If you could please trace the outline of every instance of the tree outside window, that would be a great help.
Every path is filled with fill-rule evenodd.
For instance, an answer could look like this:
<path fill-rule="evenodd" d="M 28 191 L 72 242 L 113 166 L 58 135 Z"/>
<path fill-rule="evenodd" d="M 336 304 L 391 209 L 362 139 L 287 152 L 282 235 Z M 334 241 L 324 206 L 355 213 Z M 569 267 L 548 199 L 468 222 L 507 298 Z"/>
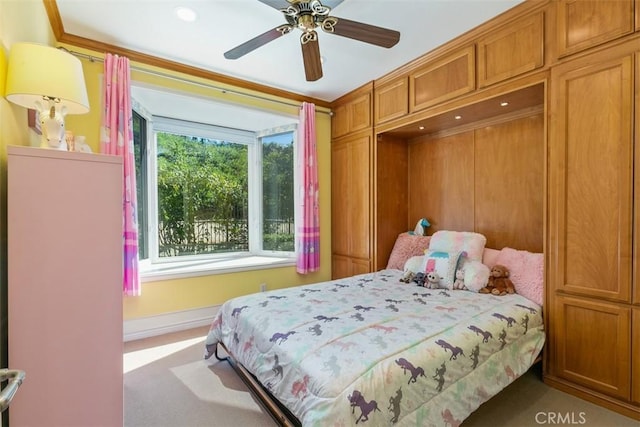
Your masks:
<path fill-rule="evenodd" d="M 182 127 L 180 121 L 172 121 L 170 126 L 150 126 L 142 115 L 134 115 L 134 141 L 137 164 L 139 215 L 145 215 L 149 225 L 140 229 L 140 253 L 156 262 L 229 253 L 294 252 L 294 164 L 295 126 L 274 133 L 263 132 L 261 136 L 247 137 L 247 133 L 239 133 L 239 141 L 234 141 L 233 133 L 223 133 L 225 138 L 216 138 L 216 129 L 208 125 L 189 124 Z"/>

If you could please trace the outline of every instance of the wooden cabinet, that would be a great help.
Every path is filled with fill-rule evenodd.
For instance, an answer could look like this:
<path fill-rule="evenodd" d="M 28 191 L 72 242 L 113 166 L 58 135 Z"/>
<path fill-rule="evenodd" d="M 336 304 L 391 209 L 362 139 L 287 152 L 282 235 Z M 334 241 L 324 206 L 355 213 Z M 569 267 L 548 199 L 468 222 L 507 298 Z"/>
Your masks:
<path fill-rule="evenodd" d="M 408 97 L 409 93 L 407 76 L 401 76 L 390 81 L 381 83 L 376 82 L 374 89 L 374 114 L 375 124 L 378 124 L 401 117 L 407 114 L 409 105 Z"/>
<path fill-rule="evenodd" d="M 354 132 L 370 129 L 372 125 L 371 114 L 372 109 L 371 94 L 372 83 L 364 87 L 357 90 L 336 101 L 333 107 L 332 128 L 332 138 L 338 138 Z"/>
<path fill-rule="evenodd" d="M 484 87 L 539 68 L 544 65 L 544 12 L 538 12 L 488 34 L 478 41 L 478 87 Z"/>
<path fill-rule="evenodd" d="M 411 113 L 457 97 L 475 90 L 475 46 L 473 45 L 445 55 L 438 59 L 431 60 L 409 73 L 409 109 Z"/>
<path fill-rule="evenodd" d="M 557 363 L 554 367 L 555 374 L 572 382 L 623 400 L 629 400 L 630 380 L 629 373 L 631 353 L 630 332 L 630 308 L 618 304 L 574 297 L 556 296 L 553 309 L 554 313 L 553 330 Z"/>
<path fill-rule="evenodd" d="M 633 52 L 616 55 L 608 52 L 557 68 L 552 72 L 552 84 L 557 89 L 553 94 L 558 115 L 552 148 L 552 187 L 556 193 L 554 230 L 563 248 L 558 254 L 555 284 L 556 290 L 594 297 L 600 297 L 629 302 L 631 291 L 633 148 Z"/>
<path fill-rule="evenodd" d="M 365 259 L 359 259 L 346 256 L 334 255 L 332 258 L 332 278 L 336 279 L 361 274 L 367 273 L 371 271 L 371 264 L 369 260 Z"/>
<path fill-rule="evenodd" d="M 604 43 L 634 32 L 634 0 L 617 0 L 613 1 L 591 0 L 560 0 L 556 2 L 557 6 L 556 14 L 557 18 L 557 48 L 559 57 L 569 55 Z"/>
<path fill-rule="evenodd" d="M 634 199 L 639 197 L 640 174 L 634 171 L 634 160 L 639 158 L 639 135 L 635 132 L 639 106 L 635 88 L 640 82 L 636 61 L 640 51 L 638 41 L 633 40 L 553 67 L 551 74 L 551 118 L 549 153 L 549 247 L 548 301 L 552 303 L 548 313 L 550 362 L 548 368 L 550 382 L 559 383 L 569 391 L 636 417 L 640 416 L 640 408 L 631 409 L 631 390 L 638 390 L 637 378 L 631 379 L 632 364 L 638 357 L 632 353 L 631 333 L 635 330 L 631 323 L 632 297 L 637 290 L 638 264 L 639 235 L 633 231 L 640 223 L 640 212 L 634 209 Z"/>
<path fill-rule="evenodd" d="M 640 355 L 640 307 L 634 307 L 632 314 L 632 355 L 636 355 L 632 359 L 632 400 L 636 405 L 640 406 L 640 357 L 637 356 Z"/>
<path fill-rule="evenodd" d="M 11 426 L 121 426 L 123 422 L 122 247 L 122 163 L 119 157 L 94 154 L 75 153 L 27 147 L 8 146 L 7 205 L 8 233 L 8 353 L 10 367 L 26 371 L 26 378 L 10 407 L 9 419 Z"/>
<path fill-rule="evenodd" d="M 367 131 L 332 141 L 332 255 L 334 263 L 332 270 L 334 278 L 344 277 L 356 270 L 360 272 L 370 272 L 371 258 L 372 222 L 371 220 L 372 196 L 371 172 L 372 168 L 372 141 L 371 132 Z"/>

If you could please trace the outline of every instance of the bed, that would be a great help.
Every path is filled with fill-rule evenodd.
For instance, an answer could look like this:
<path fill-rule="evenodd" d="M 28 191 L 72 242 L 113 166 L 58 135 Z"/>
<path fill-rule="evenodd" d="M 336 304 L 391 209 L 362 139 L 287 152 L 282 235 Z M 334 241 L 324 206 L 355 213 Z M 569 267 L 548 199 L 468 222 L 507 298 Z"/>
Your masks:
<path fill-rule="evenodd" d="M 223 304 L 213 321 L 206 340 L 205 359 L 214 360 L 220 346 L 235 364 L 263 389 L 263 399 L 273 399 L 288 419 L 276 417 L 283 424 L 310 426 L 343 426 L 359 424 L 385 426 L 392 424 L 419 426 L 436 425 L 457 426 L 477 408 L 529 369 L 540 353 L 545 340 L 541 305 L 520 294 L 499 296 L 446 288 L 430 289 L 401 281 L 406 274 L 405 269 L 389 268 L 380 271 L 332 281 L 254 294 L 232 299 Z"/>

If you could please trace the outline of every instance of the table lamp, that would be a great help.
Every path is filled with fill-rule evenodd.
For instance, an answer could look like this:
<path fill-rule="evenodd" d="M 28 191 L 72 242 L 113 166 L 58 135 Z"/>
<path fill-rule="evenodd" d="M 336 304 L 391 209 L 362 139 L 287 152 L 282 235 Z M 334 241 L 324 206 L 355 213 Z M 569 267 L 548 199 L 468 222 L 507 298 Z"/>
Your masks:
<path fill-rule="evenodd" d="M 64 120 L 65 114 L 83 114 L 89 112 L 89 104 L 81 62 L 78 58 L 67 52 L 50 46 L 32 43 L 14 43 L 11 48 L 8 60 L 8 64 L 5 96 L 7 100 L 21 106 L 34 109 L 38 112 L 42 135 L 42 147 L 66 150 Z"/>

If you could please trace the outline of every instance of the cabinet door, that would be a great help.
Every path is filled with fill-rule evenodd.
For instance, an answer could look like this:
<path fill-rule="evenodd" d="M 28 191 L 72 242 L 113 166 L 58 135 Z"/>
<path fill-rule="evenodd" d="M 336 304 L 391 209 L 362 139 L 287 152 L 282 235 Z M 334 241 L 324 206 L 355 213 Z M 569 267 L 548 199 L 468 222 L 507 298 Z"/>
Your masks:
<path fill-rule="evenodd" d="M 558 54 L 561 57 L 610 41 L 634 31 L 634 0 L 617 0 L 613 1 L 591 0 L 559 0 L 557 4 L 557 32 Z"/>
<path fill-rule="evenodd" d="M 410 112 L 414 112 L 445 101 L 475 90 L 475 46 L 470 46 L 436 60 L 428 62 L 409 74 L 409 92 Z"/>
<path fill-rule="evenodd" d="M 348 104 L 349 132 L 355 132 L 361 130 L 368 130 L 371 126 L 371 93 L 365 93 Z"/>
<path fill-rule="evenodd" d="M 332 137 L 335 138 L 341 137 L 361 130 L 365 130 L 371 127 L 371 94 L 367 92 L 333 108 L 332 127 Z"/>
<path fill-rule="evenodd" d="M 631 293 L 633 141 L 633 54 L 612 50 L 556 67 L 552 71 L 552 112 L 553 116 L 549 156 L 550 160 L 549 184 L 550 198 L 550 238 L 551 282 L 554 289 L 588 296 L 629 302 Z"/>
<path fill-rule="evenodd" d="M 332 138 L 337 138 L 345 135 L 349 132 L 349 128 L 348 105 L 341 105 L 333 108 L 333 114 L 331 122 L 332 126 Z"/>
<path fill-rule="evenodd" d="M 337 255 L 332 257 L 332 279 L 337 279 L 370 272 L 371 270 L 369 260 L 365 260 Z"/>
<path fill-rule="evenodd" d="M 632 388 L 632 401 L 640 405 L 640 308 L 634 308 L 632 314 Z"/>
<path fill-rule="evenodd" d="M 371 160 L 371 137 L 368 133 L 358 136 L 350 137 L 332 143 L 332 250 L 334 254 L 369 260 L 371 255 L 370 250 L 371 223 L 370 217 L 371 201 L 371 186 L 370 182 Z"/>
<path fill-rule="evenodd" d="M 397 118 L 404 116 L 408 113 L 408 78 L 403 76 L 374 88 L 374 109 L 375 123 L 378 124 Z"/>
<path fill-rule="evenodd" d="M 555 367 L 557 375 L 576 383 L 615 397 L 628 400 L 630 396 L 630 308 L 621 305 L 600 302 L 579 298 L 556 296 L 553 318 L 553 326 L 555 350 Z"/>
<path fill-rule="evenodd" d="M 512 24 L 505 26 L 500 30 L 492 32 L 487 36 L 478 41 L 478 87 L 484 87 L 541 67 L 544 63 L 544 13 L 540 12 Z"/>

